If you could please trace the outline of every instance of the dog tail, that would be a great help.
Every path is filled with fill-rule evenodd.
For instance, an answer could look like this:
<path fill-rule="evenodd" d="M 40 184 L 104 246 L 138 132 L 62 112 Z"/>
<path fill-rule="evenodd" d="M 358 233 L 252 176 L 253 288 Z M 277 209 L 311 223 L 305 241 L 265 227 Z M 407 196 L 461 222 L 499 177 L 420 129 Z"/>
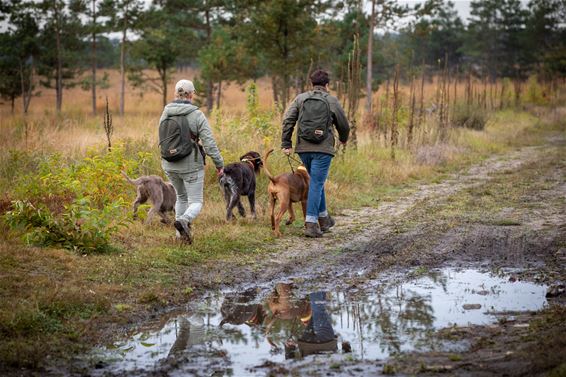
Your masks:
<path fill-rule="evenodd" d="M 263 164 L 263 168 L 265 173 L 270 180 L 275 183 L 275 179 L 270 173 L 268 169 L 267 162 L 269 155 L 275 150 L 271 149 L 266 154 L 264 158 Z"/>
<path fill-rule="evenodd" d="M 135 186 L 139 185 L 139 179 L 133 180 L 127 175 L 125 171 L 121 171 L 121 173 L 128 182 Z"/>

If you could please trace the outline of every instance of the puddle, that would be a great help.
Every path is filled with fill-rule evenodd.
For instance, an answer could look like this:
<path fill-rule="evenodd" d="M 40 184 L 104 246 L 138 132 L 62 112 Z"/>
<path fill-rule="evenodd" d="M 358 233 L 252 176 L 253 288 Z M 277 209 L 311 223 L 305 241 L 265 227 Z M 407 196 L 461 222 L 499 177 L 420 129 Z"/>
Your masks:
<path fill-rule="evenodd" d="M 524 282 L 509 282 L 508 278 L 474 270 L 443 269 L 397 284 L 393 278 L 369 282 L 365 287 L 354 292 L 312 290 L 281 283 L 267 290 L 253 289 L 242 292 L 223 293 L 207 299 L 185 314 L 171 319 L 160 329 L 141 332 L 130 339 L 97 351 L 93 359 L 103 358 L 104 363 L 98 365 L 94 375 L 138 374 L 165 371 L 170 375 L 231 375 L 238 376 L 263 375 L 268 371 L 259 366 L 274 363 L 287 362 L 313 354 L 343 352 L 343 342 L 349 343 L 354 359 L 382 359 L 399 352 L 415 350 L 456 350 L 466 348 L 466 344 L 444 342 L 430 335 L 436 330 L 454 325 L 489 324 L 498 321 L 494 313 L 539 310 L 546 305 L 545 286 Z"/>

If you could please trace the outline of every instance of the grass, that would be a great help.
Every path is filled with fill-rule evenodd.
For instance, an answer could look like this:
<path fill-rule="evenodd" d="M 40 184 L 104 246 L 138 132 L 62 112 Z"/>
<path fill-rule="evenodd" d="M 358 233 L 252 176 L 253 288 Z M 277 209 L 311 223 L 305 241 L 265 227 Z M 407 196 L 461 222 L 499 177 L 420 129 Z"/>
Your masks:
<path fill-rule="evenodd" d="M 225 210 L 213 167 L 208 165 L 206 169 L 205 208 L 195 225 L 196 240 L 192 247 L 179 246 L 171 228 L 157 223 L 148 227 L 139 222 L 131 222 L 111 238 L 116 250 L 107 253 L 84 256 L 80 253 L 54 248 L 39 248 L 22 243 L 19 233 L 0 222 L 0 350 L 0 363 L 14 367 L 37 367 L 46 355 L 45 349 L 55 356 L 74 352 L 99 340 L 97 327 L 102 323 L 126 324 L 132 317 L 164 306 L 184 303 L 201 288 L 190 277 L 205 264 L 225 259 L 237 264 L 252 263 L 257 256 L 266 254 L 274 243 L 267 212 L 266 177 L 259 175 L 257 193 L 259 220 L 241 219 L 229 224 L 224 222 Z M 408 192 L 417 184 L 424 182 L 439 182 L 447 174 L 477 162 L 495 153 L 502 153 L 520 146 L 538 143 L 545 136 L 550 123 L 528 113 L 508 110 L 494 113 L 483 132 L 461 128 L 451 130 L 447 139 L 439 139 L 431 124 L 415 130 L 414 145 L 404 145 L 397 151 L 395 160 L 391 160 L 389 147 L 361 129 L 358 150 L 350 149 L 335 157 L 326 188 L 331 213 L 339 213 L 344 209 L 378 205 L 383 201 L 392 200 Z M 14 183 L 22 173 L 33 173 L 41 161 L 59 152 L 66 167 L 82 160 L 87 153 L 104 154 L 104 136 L 100 120 L 77 110 L 88 108 L 88 96 L 76 94 L 65 98 L 64 116 L 53 115 L 48 108 L 48 98 L 34 99 L 32 114 L 27 118 L 2 116 L 0 130 L 5 136 L 0 145 L 0 190 L 6 193 L 0 200 L 0 210 L 5 211 L 18 190 Z M 226 92 L 226 107 L 210 116 L 215 135 L 227 162 L 237 161 L 239 156 L 249 150 L 263 151 L 278 145 L 279 119 L 274 116 L 268 129 L 251 128 L 257 121 L 239 109 L 245 108 L 245 97 L 235 86 Z M 148 154 L 139 167 L 139 174 L 162 174 L 157 156 L 155 123 L 160 111 L 159 101 L 149 94 L 140 100 L 131 94 L 127 102 L 128 116 L 115 118 L 116 140 L 123 143 L 128 157 L 135 158 L 140 151 Z M 493 206 L 494 198 L 491 194 L 469 191 L 469 201 L 475 206 Z M 268 161 L 271 172 L 288 171 L 287 161 L 278 153 Z M 268 88 L 260 84 L 260 106 L 269 113 Z M 125 185 L 115 194 L 134 199 L 134 188 Z M 301 224 L 283 228 L 283 234 L 301 234 Z M 462 211 L 461 200 L 442 213 Z M 401 129 L 400 140 L 406 139 L 405 129 Z M 219 284 L 210 276 L 210 284 Z M 496 221 L 512 221 L 504 217 Z"/>

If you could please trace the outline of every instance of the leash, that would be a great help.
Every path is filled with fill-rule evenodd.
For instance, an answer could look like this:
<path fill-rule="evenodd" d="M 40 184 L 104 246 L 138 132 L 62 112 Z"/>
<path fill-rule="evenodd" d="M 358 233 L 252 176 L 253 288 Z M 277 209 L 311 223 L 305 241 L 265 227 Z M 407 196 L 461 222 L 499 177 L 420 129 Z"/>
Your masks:
<path fill-rule="evenodd" d="M 288 159 L 290 159 L 299 164 L 303 164 L 302 161 L 298 160 L 299 159 L 292 157 L 294 156 L 288 155 L 287 154 Z"/>
<path fill-rule="evenodd" d="M 287 155 L 287 159 L 290 167 L 293 174 L 295 173 L 294 170 L 294 169 L 291 162 L 291 156 Z"/>

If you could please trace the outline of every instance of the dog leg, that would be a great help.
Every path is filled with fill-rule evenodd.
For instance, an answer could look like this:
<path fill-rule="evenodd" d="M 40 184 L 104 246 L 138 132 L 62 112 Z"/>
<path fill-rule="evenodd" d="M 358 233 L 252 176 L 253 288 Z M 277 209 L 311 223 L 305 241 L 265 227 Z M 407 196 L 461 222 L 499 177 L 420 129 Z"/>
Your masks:
<path fill-rule="evenodd" d="M 254 220 L 258 218 L 257 217 L 255 205 L 255 193 L 251 193 L 248 195 L 248 199 L 250 206 L 250 210 L 252 214 L 252 216 Z"/>
<path fill-rule="evenodd" d="M 290 214 L 289 218 L 286 222 L 286 225 L 291 225 L 295 220 L 295 215 L 293 207 L 293 203 L 290 203 L 288 208 L 289 210 L 289 214 Z"/>
<path fill-rule="evenodd" d="M 226 218 L 228 222 L 233 219 L 233 210 L 235 206 L 239 203 L 240 195 L 237 187 L 233 179 L 228 176 L 226 178 L 228 185 L 227 191 L 230 191 L 224 195 L 230 198 L 227 205 L 227 214 Z"/>
<path fill-rule="evenodd" d="M 231 221 L 234 217 L 233 215 L 233 211 L 234 207 L 238 204 L 239 200 L 239 196 L 237 192 L 235 194 L 233 191 L 227 208 L 227 218 L 226 216 L 227 221 Z"/>
<path fill-rule="evenodd" d="M 306 221 L 307 207 L 307 200 L 302 200 L 304 201 L 301 201 L 303 216 L 303 220 Z"/>
<path fill-rule="evenodd" d="M 159 211 L 158 213 L 161 218 L 161 223 L 165 224 L 169 224 L 170 222 L 164 211 Z"/>
<path fill-rule="evenodd" d="M 246 215 L 244 207 L 242 203 L 241 202 L 241 197 L 238 197 L 237 205 L 238 211 L 241 217 L 246 217 Z"/>
<path fill-rule="evenodd" d="M 146 220 L 146 224 L 149 224 L 155 214 L 159 214 L 161 213 L 161 209 L 163 202 L 163 192 L 160 190 L 155 192 L 153 197 L 152 198 L 152 207 L 148 213 L 147 219 Z"/>
<path fill-rule="evenodd" d="M 280 228 L 280 224 L 283 217 L 283 216 L 288 209 L 289 205 L 289 198 L 287 197 L 283 197 L 285 198 L 280 198 L 280 207 L 278 212 L 275 218 L 275 232 L 276 236 L 280 237 L 281 235 Z"/>
<path fill-rule="evenodd" d="M 135 200 L 133 204 L 133 219 L 137 219 L 138 218 L 138 214 L 137 214 L 139 206 L 142 204 L 146 203 L 148 198 L 144 195 L 138 190 L 136 199 Z"/>
<path fill-rule="evenodd" d="M 275 222 L 274 211 L 276 202 L 276 198 L 275 195 L 271 194 L 270 193 L 269 200 L 269 209 L 271 221 L 271 224 L 272 230 L 275 230 Z"/>

